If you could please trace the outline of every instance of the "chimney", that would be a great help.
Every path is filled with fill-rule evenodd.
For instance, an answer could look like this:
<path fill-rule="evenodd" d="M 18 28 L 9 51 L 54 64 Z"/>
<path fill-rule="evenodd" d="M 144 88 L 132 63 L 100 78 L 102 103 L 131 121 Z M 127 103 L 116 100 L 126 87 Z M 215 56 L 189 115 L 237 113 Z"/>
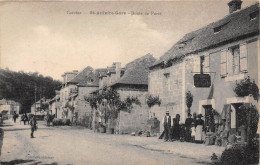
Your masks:
<path fill-rule="evenodd" d="M 231 0 L 228 4 L 229 8 L 229 12 L 230 14 L 240 9 L 241 9 L 241 7 L 242 1 L 240 0 Z"/>
<path fill-rule="evenodd" d="M 121 63 L 119 62 L 114 62 L 113 65 L 115 66 L 116 76 L 116 80 L 117 82 L 120 78 L 121 70 Z"/>

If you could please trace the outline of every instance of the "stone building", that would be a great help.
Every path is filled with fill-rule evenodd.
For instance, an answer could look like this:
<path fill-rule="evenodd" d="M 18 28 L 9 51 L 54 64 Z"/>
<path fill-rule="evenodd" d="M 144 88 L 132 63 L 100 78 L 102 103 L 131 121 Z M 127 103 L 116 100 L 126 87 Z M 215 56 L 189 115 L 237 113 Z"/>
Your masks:
<path fill-rule="evenodd" d="M 75 72 L 69 72 L 68 76 L 66 72 L 63 76 L 64 78 L 63 88 L 60 91 L 60 97 L 61 107 L 63 115 L 62 118 L 67 118 L 73 121 L 73 119 L 80 123 L 91 115 L 91 109 L 89 105 L 85 100 L 85 96 L 87 96 L 91 91 L 96 90 L 98 89 L 99 85 L 99 69 L 95 70 L 92 67 L 88 66 L 80 72 L 74 75 L 74 77 L 70 75 Z"/>
<path fill-rule="evenodd" d="M 44 115 L 48 112 L 46 111 L 49 111 L 49 101 L 51 101 L 51 99 L 47 99 L 44 97 L 42 98 L 36 102 L 31 106 L 31 114 L 38 115 Z M 43 105 L 44 104 L 46 105 Z"/>
<path fill-rule="evenodd" d="M 13 117 L 11 116 L 15 113 L 14 112 L 17 114 L 19 114 L 21 108 L 21 104 L 12 100 L 11 100 L 4 99 L 0 100 L 0 113 L 7 115 L 8 118 Z"/>
<path fill-rule="evenodd" d="M 249 76 L 252 81 L 253 79 L 260 88 L 260 76 L 258 70 L 260 69 L 259 50 L 260 45 L 259 36 L 259 2 L 241 10 L 241 1 L 232 0 L 229 4 L 230 12 L 227 16 L 202 28 L 187 34 L 180 40 L 156 62 L 150 67 L 149 82 L 149 93 L 155 96 L 159 96 L 162 101 L 161 107 L 154 106 L 151 110 L 157 117 L 162 118 L 166 110 L 169 110 L 172 117 L 179 113 L 181 116 L 181 122 L 185 121 L 187 114 L 187 109 L 185 101 L 185 92 L 190 91 L 193 96 L 193 103 L 191 108 L 191 112 L 202 113 L 207 125 L 207 118 L 210 111 L 215 110 L 220 114 L 229 109 L 231 121 L 231 129 L 237 130 L 239 126 L 237 118 L 239 114 L 239 106 L 246 103 L 260 104 L 250 97 L 237 97 L 233 90 L 236 83 Z M 194 78 L 194 74 L 208 74 L 210 77 L 210 85 L 207 87 L 195 87 Z"/>
<path fill-rule="evenodd" d="M 147 126 L 148 114 L 148 108 L 146 104 L 146 96 L 148 92 L 148 82 L 149 66 L 155 62 L 155 59 L 152 55 L 148 54 L 131 62 L 126 65 L 124 73 L 120 72 L 121 76 L 118 80 L 110 85 L 108 86 L 115 90 L 120 94 L 120 100 L 124 100 L 128 97 L 136 97 L 141 101 L 141 106 L 137 105 L 133 105 L 133 110 L 132 108 L 131 113 L 120 111 L 119 117 L 118 130 L 121 133 L 129 133 L 133 131 L 140 130 L 146 130 Z M 119 74 L 115 74 L 118 76 L 119 78 Z"/>
<path fill-rule="evenodd" d="M 56 96 L 52 98 L 49 102 L 50 110 L 50 114 L 55 115 L 55 118 L 62 118 L 62 114 L 60 108 L 61 108 L 60 103 L 60 93 L 59 91 L 55 91 L 56 95 Z"/>

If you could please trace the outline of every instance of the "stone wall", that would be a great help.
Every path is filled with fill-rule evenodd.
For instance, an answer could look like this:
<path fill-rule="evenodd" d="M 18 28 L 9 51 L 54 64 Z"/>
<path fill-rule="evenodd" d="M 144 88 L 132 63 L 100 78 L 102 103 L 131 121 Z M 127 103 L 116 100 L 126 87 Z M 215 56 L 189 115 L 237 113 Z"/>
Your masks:
<path fill-rule="evenodd" d="M 161 100 L 161 106 L 157 108 L 160 109 L 156 112 L 154 112 L 156 117 L 160 120 L 161 114 L 165 114 L 165 111 L 169 111 L 172 116 L 175 116 L 176 114 L 180 114 L 182 118 L 182 112 L 184 101 L 185 101 L 183 95 L 183 85 L 184 81 L 183 76 L 183 63 L 179 62 L 170 67 L 153 71 L 150 72 L 149 77 L 149 83 L 148 88 L 149 94 L 153 95 L 154 96 L 158 96 Z"/>
<path fill-rule="evenodd" d="M 146 95 L 148 92 L 146 90 L 136 89 L 135 90 L 131 89 L 120 89 L 120 87 L 117 91 L 120 95 L 121 100 L 123 100 L 127 98 L 128 96 L 131 97 L 138 97 L 144 95 Z M 143 100 L 145 98 L 141 97 L 139 99 L 144 105 L 145 101 L 146 100 Z M 141 98 L 142 100 L 140 100 Z"/>
<path fill-rule="evenodd" d="M 149 109 L 146 107 L 145 106 L 141 107 L 137 105 L 136 104 L 131 112 L 131 113 L 121 111 L 119 115 L 119 133 L 130 133 L 139 130 L 148 130 L 147 121 L 149 118 Z"/>
<path fill-rule="evenodd" d="M 78 95 L 76 101 L 77 102 L 76 105 L 75 112 L 79 113 L 78 114 L 78 120 L 82 120 L 82 119 L 87 117 L 85 116 L 90 116 L 91 114 L 92 108 L 91 110 L 90 104 L 86 102 L 84 97 L 86 96 L 92 91 L 96 89 L 98 89 L 98 87 L 79 87 L 78 90 Z"/>

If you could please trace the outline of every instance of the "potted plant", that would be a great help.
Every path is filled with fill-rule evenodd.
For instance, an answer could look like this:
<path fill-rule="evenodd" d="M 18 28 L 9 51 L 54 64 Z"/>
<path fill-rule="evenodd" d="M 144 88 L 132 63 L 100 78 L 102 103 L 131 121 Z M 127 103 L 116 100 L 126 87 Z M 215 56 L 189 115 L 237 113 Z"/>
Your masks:
<path fill-rule="evenodd" d="M 190 114 L 191 112 L 190 108 L 191 108 L 193 100 L 193 96 L 189 90 L 187 93 L 186 91 L 186 102 L 187 110 L 187 114 Z"/>
<path fill-rule="evenodd" d="M 252 96 L 253 96 L 254 99 L 258 101 L 259 95 L 259 89 L 255 82 L 256 81 L 251 81 L 249 77 L 248 77 L 244 79 L 239 82 L 236 82 L 234 89 L 233 89 L 235 93 L 238 97 Z"/>
<path fill-rule="evenodd" d="M 159 97 L 160 96 L 156 96 L 148 95 L 146 99 L 146 102 L 149 108 L 150 108 L 155 105 L 156 105 L 156 104 L 160 106 L 161 105 L 161 101 Z"/>

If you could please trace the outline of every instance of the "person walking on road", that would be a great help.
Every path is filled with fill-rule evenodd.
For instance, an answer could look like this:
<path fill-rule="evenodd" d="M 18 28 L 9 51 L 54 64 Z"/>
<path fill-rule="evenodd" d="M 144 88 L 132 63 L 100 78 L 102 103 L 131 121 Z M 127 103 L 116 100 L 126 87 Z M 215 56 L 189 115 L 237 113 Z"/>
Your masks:
<path fill-rule="evenodd" d="M 34 115 L 33 114 L 30 120 L 31 132 L 31 138 L 34 138 L 34 134 L 33 136 L 34 131 L 38 130 L 37 129 L 37 123 L 36 119 Z"/>
<path fill-rule="evenodd" d="M 16 113 L 17 112 L 14 112 L 13 117 L 14 123 L 16 123 L 16 120 L 18 116 Z"/>
<path fill-rule="evenodd" d="M 24 126 L 25 124 L 26 126 L 26 121 L 29 121 L 27 114 L 25 113 L 23 117 Z M 28 124 L 29 124 L 29 123 L 28 122 Z"/>

